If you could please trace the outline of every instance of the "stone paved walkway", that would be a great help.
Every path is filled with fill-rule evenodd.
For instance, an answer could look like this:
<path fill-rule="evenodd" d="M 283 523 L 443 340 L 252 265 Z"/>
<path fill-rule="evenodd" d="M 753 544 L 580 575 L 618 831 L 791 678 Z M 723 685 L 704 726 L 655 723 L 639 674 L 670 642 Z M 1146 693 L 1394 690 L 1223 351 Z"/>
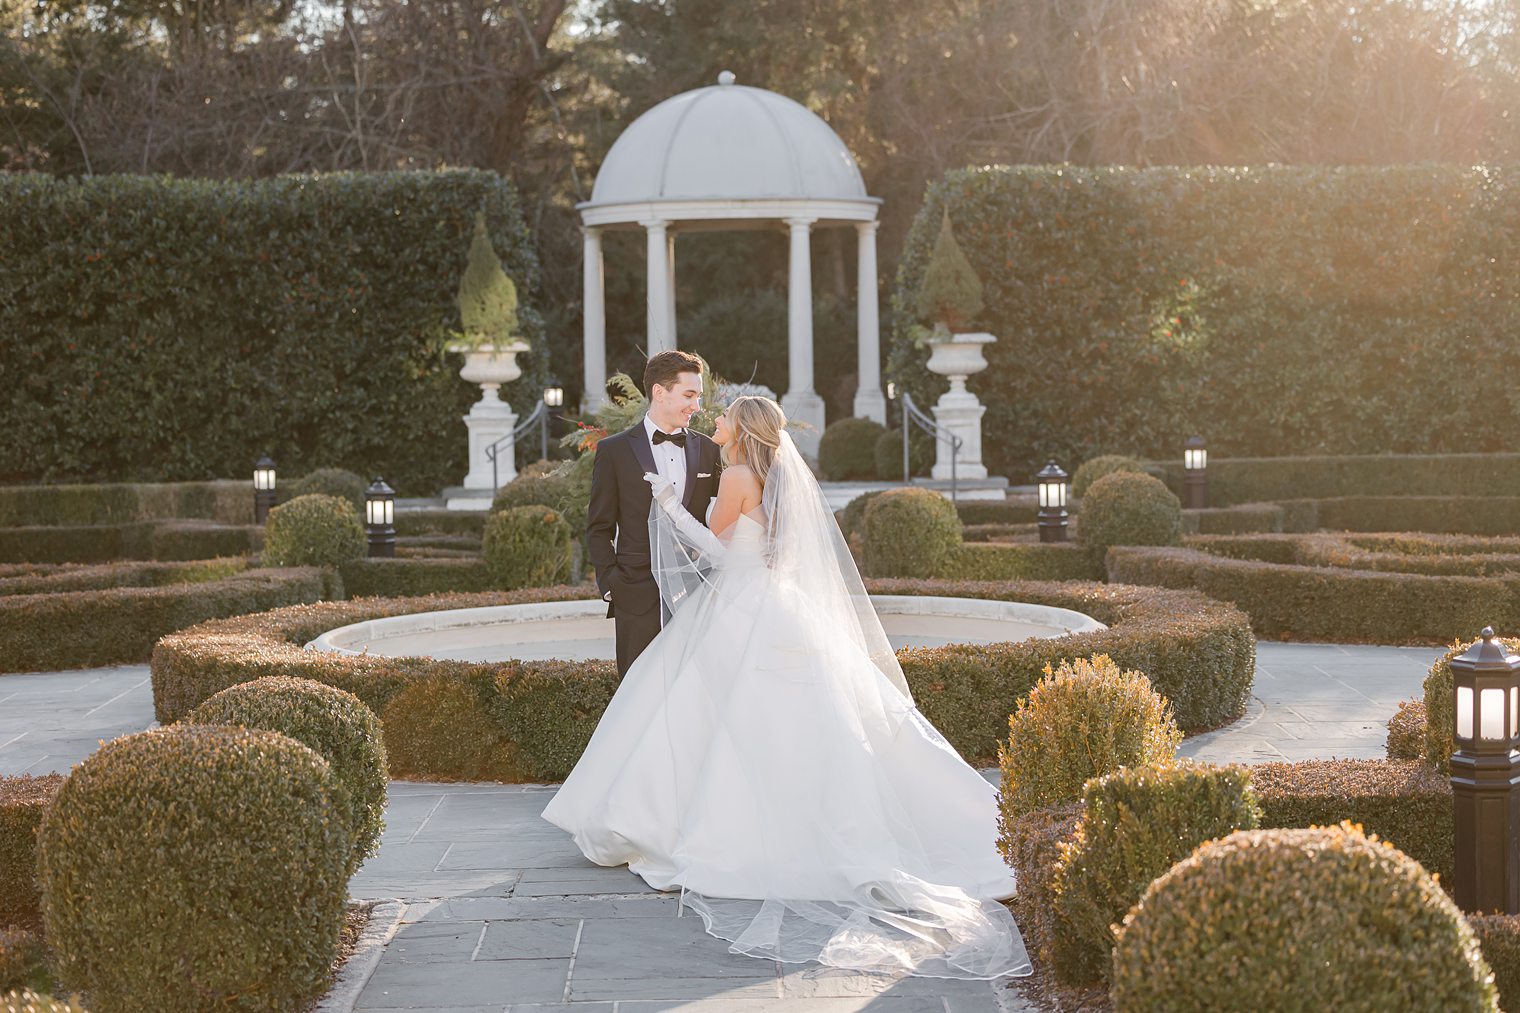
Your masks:
<path fill-rule="evenodd" d="M 675 895 L 658 894 L 625 869 L 604 869 L 586 861 L 566 835 L 537 816 L 554 792 L 553 786 L 451 785 L 392 782 L 382 850 L 364 866 L 351 885 L 354 897 L 400 899 L 376 931 L 386 941 L 368 975 L 323 1006 L 328 1010 L 425 1010 L 434 1013 L 502 1013 L 565 1007 L 602 1013 L 675 1010 L 708 1013 L 1004 1013 L 1025 1008 L 1014 991 L 988 983 L 857 975 L 729 955 L 692 914 L 677 919 Z M 1259 647 L 1255 693 L 1246 717 L 1229 728 L 1187 740 L 1184 754 L 1215 761 L 1260 762 L 1266 760 L 1382 756 L 1386 720 L 1400 700 L 1416 695 L 1436 649 L 1262 643 Z M 123 666 L 96 670 L 0 676 L 0 774 L 65 772 L 104 740 L 152 726 L 153 714 L 147 666 Z"/>

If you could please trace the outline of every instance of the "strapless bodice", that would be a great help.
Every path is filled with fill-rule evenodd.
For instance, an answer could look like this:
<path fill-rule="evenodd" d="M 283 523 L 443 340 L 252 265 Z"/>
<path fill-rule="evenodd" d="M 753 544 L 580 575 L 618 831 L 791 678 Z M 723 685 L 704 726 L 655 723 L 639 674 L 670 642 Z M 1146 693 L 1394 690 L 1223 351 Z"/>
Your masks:
<path fill-rule="evenodd" d="M 732 527 L 721 537 L 728 548 L 721 565 L 726 569 L 765 565 L 764 552 L 766 537 L 766 526 L 761 512 L 758 517 L 750 514 L 740 514 Z"/>

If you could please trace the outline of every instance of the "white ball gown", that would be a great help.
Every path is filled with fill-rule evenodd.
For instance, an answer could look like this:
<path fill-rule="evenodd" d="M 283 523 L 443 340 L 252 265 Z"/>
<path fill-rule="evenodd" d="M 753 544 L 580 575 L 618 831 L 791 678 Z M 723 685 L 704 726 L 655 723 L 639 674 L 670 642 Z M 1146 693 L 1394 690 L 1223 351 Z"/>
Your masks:
<path fill-rule="evenodd" d="M 663 631 L 630 668 L 574 769 L 542 814 L 569 833 L 587 858 L 603 866 L 626 865 L 657 890 L 682 889 L 682 899 L 733 952 L 786 961 L 901 974 L 978 979 L 1030 973 L 1029 961 L 1013 920 L 999 900 L 1014 894 L 1014 877 L 996 850 L 996 791 L 915 708 L 897 669 L 895 680 L 862 648 L 837 595 L 820 605 L 820 586 L 787 572 L 767 543 L 779 530 L 760 512 L 742 515 L 726 533 L 720 560 L 676 606 Z M 814 559 L 809 572 L 836 562 Z"/>

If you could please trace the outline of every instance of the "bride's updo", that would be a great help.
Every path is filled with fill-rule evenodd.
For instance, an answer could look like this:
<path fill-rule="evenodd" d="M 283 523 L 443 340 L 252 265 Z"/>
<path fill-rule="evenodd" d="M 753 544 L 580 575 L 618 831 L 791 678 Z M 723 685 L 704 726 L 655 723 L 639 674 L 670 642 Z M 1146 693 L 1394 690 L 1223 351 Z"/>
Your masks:
<path fill-rule="evenodd" d="M 781 433 L 786 425 L 786 418 L 782 409 L 774 400 L 761 396 L 741 395 L 727 406 L 726 419 L 732 431 L 732 440 L 722 448 L 722 459 L 725 465 L 742 462 L 750 468 L 763 488 L 780 444 Z"/>

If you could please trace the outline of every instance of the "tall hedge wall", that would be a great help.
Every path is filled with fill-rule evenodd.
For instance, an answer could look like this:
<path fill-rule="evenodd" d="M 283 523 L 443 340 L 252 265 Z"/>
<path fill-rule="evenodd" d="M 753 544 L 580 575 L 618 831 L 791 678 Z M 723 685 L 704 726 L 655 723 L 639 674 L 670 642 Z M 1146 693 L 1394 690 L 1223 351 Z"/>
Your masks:
<path fill-rule="evenodd" d="M 986 352 L 991 366 L 969 383 L 985 404 L 984 453 L 994 473 L 1028 476 L 1049 457 L 1072 462 L 1103 452 L 1130 452 L 1170 461 L 1190 431 L 1203 433 L 1219 457 L 1339 453 L 1486 452 L 1513 448 L 1520 433 L 1520 388 L 1510 380 L 1520 369 L 1520 204 L 1507 169 L 1413 166 L 1366 168 L 1155 168 L 992 167 L 951 172 L 930 187 L 904 247 L 892 300 L 894 331 L 889 372 L 931 402 L 944 387 L 906 337 L 909 315 L 944 211 L 948 210 L 959 243 L 984 282 L 985 310 L 978 326 L 999 338 Z"/>
<path fill-rule="evenodd" d="M 66 180 L 31 174 L 0 174 L 0 374 L 10 381 L 0 405 L 0 481 L 138 481 L 243 478 L 266 450 L 288 476 L 328 465 L 384 475 L 404 495 L 427 495 L 462 478 L 466 466 L 463 414 L 480 391 L 458 378 L 459 357 L 438 351 L 443 330 L 460 325 L 453 299 L 465 262 L 476 209 L 484 210 L 495 248 L 521 289 L 524 333 L 541 348 L 541 320 L 531 308 L 539 270 L 512 188 L 494 172 L 338 174 L 235 182 L 116 175 Z M 520 356 L 528 377 L 502 392 L 529 408 L 548 369 L 541 355 Z"/>

